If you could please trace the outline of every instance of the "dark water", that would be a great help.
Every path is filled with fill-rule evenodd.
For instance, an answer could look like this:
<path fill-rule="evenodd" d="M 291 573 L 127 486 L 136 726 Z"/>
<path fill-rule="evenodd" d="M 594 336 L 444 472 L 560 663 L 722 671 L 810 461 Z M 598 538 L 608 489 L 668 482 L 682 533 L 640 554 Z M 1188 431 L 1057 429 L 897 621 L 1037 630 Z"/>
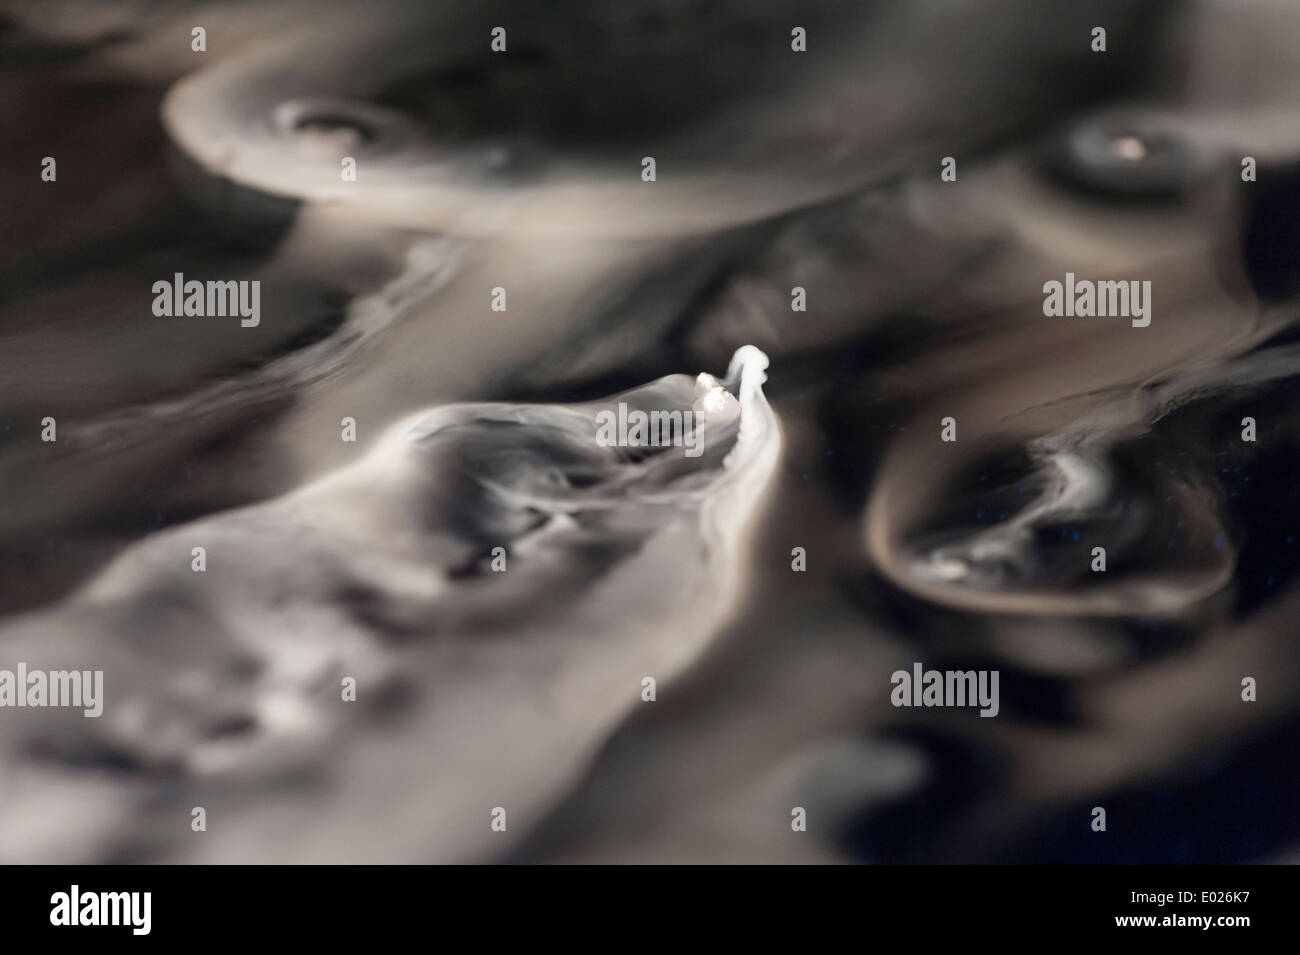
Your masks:
<path fill-rule="evenodd" d="M 1300 168 L 1300 9 L 1288 2 L 692 2 L 622 3 L 16 3 L 0 5 L 0 204 L 0 665 L 103 670 L 105 712 L 0 707 L 0 857 L 6 861 L 1295 862 L 1300 505 L 1296 504 Z M 913 667 L 999 672 L 999 712 L 891 706 L 891 673 Z M 704 413 L 700 454 L 601 445 L 594 421 L 619 407 Z M 1150 319 L 1045 316 L 1043 284 L 1066 277 L 1151 282 Z M 179 272 L 192 279 L 260 282 L 260 318 L 154 314 L 152 285 Z"/>

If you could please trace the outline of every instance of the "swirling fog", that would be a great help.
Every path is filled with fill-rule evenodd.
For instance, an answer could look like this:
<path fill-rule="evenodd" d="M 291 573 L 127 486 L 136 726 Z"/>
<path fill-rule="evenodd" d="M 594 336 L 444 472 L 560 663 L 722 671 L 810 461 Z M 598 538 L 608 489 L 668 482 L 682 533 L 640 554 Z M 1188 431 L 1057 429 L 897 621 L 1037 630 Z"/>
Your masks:
<path fill-rule="evenodd" d="M 1292 492 L 1300 440 L 1300 8 L 1291 2 L 942 0 L 438 2 L 78 2 L 0 3 L 0 122 L 23 146 L 0 151 L 0 626 L 0 664 L 104 671 L 104 716 L 59 709 L 0 709 L 0 862 L 1298 862 L 1300 498 Z M 891 707 L 890 673 L 913 666 L 1000 671 L 1001 713 Z M 1151 322 L 1044 315 L 1043 283 L 1066 275 L 1151 281 Z M 174 277 L 260 281 L 261 322 L 153 313 L 151 285 Z M 596 423 L 621 409 L 683 412 L 700 453 L 608 445 Z M 1094 805 L 1110 814 L 1104 839 L 1088 827 Z M 1095 24 L 1109 32 L 1104 56 L 1088 47 Z M 57 181 L 39 179 L 42 156 L 58 158 Z M 807 29 L 807 53 L 791 51 L 791 26 Z"/>

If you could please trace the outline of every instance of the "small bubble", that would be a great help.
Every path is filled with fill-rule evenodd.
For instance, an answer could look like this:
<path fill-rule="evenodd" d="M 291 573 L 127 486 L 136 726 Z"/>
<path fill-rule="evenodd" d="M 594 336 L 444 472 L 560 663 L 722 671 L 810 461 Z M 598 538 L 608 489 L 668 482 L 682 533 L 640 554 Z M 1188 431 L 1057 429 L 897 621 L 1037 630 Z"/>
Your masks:
<path fill-rule="evenodd" d="M 1139 161 L 1146 158 L 1148 150 L 1142 140 L 1135 136 L 1128 135 L 1116 137 L 1112 142 L 1112 152 L 1118 157 L 1128 161 Z"/>

